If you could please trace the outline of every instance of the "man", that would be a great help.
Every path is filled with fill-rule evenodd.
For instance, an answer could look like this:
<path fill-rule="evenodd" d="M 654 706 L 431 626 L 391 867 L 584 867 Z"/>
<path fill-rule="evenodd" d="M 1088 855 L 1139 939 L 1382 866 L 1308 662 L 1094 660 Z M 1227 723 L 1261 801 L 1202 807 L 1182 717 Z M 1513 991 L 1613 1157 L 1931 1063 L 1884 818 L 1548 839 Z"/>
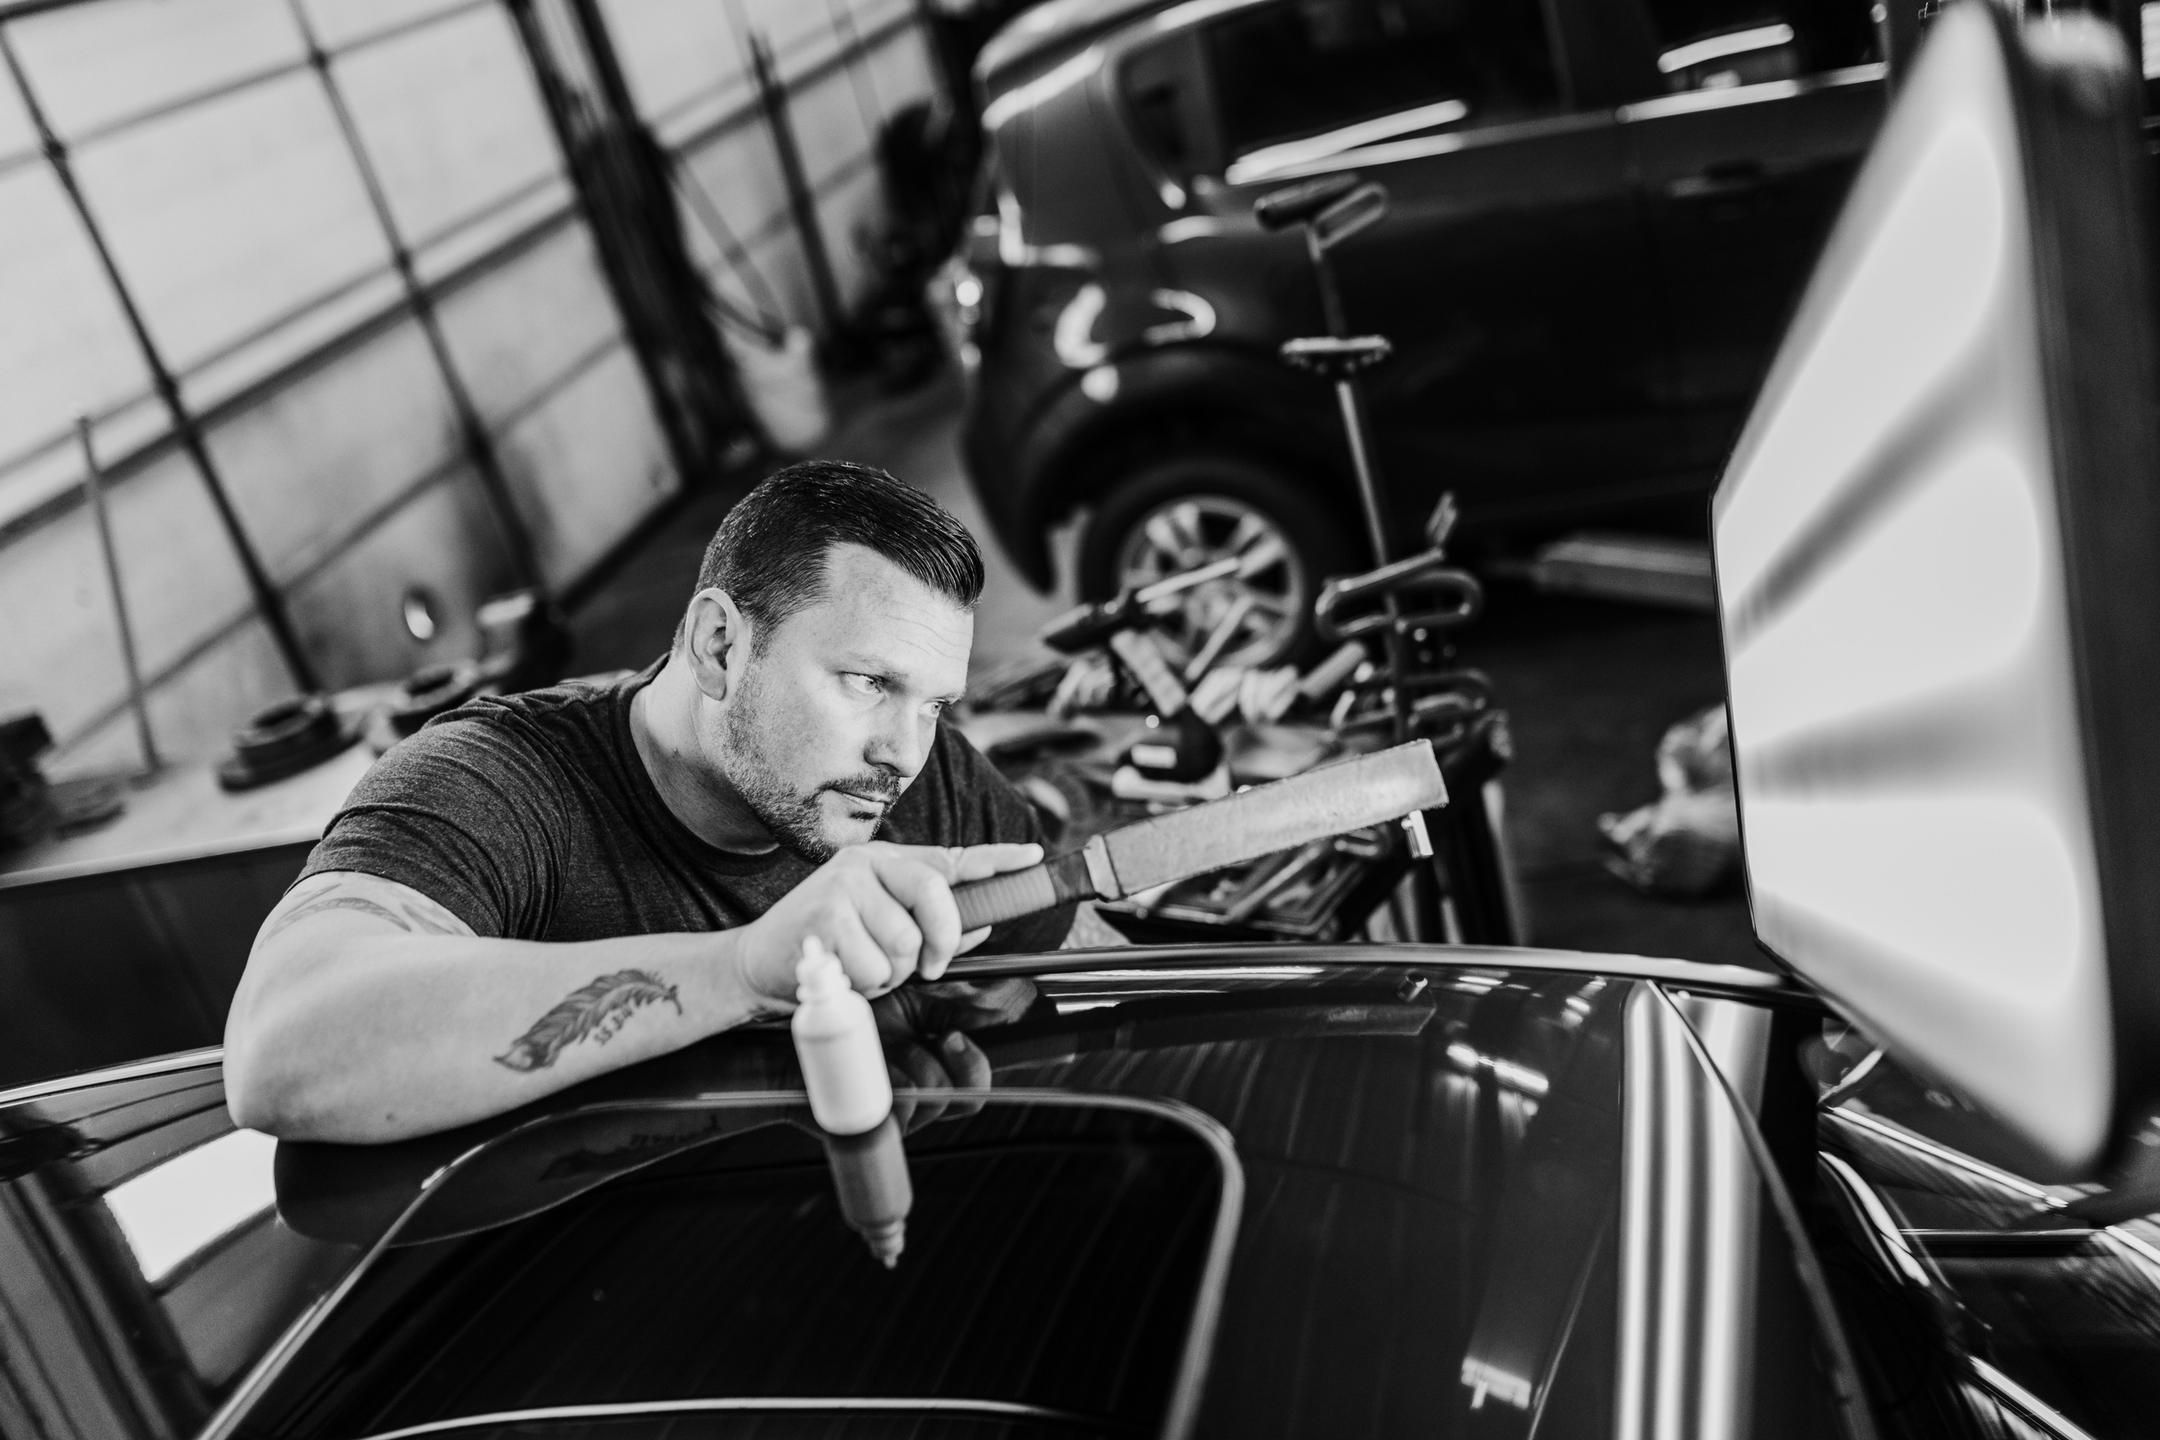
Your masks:
<path fill-rule="evenodd" d="M 929 982 L 990 931 L 962 936 L 951 885 L 1038 862 L 1040 832 L 1027 805 L 940 716 L 964 688 L 983 567 L 972 537 L 938 505 L 879 470 L 837 462 L 804 462 L 774 474 L 734 508 L 715 534 L 669 653 L 648 670 L 613 685 L 574 684 L 468 704 L 391 749 L 363 781 L 259 933 L 227 1024 L 227 1099 L 239 1123 L 286 1137 L 376 1142 L 431 1131 L 503 1111 L 588 1077 L 793 1008 L 795 964 L 807 935 L 834 948 L 854 986 L 877 998 L 887 1030 L 941 1031 L 974 1007 L 1002 1015 L 1015 1003 L 1011 987 L 899 986 L 912 975 Z M 917 1084 L 987 1083 L 988 1063 L 957 1028 L 898 1061 Z M 993 949 L 1055 948 L 1072 920 L 1064 909 L 997 927 Z"/>

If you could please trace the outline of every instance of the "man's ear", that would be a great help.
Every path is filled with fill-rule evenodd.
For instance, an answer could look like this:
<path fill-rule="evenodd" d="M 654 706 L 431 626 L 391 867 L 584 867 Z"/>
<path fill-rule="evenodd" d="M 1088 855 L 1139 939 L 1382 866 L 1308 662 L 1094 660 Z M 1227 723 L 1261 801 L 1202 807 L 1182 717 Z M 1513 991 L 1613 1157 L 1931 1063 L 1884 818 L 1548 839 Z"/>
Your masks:
<path fill-rule="evenodd" d="M 716 587 L 709 587 L 693 595 L 684 618 L 681 646 L 693 680 L 708 699 L 724 701 L 740 682 L 750 654 L 749 626 L 730 595 Z"/>

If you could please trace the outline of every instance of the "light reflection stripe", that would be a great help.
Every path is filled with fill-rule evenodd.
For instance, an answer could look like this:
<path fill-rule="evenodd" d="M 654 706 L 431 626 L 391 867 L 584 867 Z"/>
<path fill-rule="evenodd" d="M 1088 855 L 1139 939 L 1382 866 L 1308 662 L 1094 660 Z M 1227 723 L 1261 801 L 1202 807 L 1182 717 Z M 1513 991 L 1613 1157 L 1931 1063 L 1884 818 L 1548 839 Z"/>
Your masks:
<path fill-rule="evenodd" d="M 1689 1261 L 1695 1257 L 1698 1183 L 1697 1163 L 1703 1142 L 1689 1098 L 1691 1076 L 1686 1056 L 1671 1034 L 1670 1019 L 1658 1009 L 1653 1053 L 1659 1079 L 1657 1136 L 1660 1187 L 1655 1198 L 1660 1262 L 1652 1421 L 1655 1440 L 1695 1440 L 1685 1423 L 1689 1397 L 1696 1389 L 1689 1365 L 1695 1329 L 1688 1311 L 1697 1277 Z M 1655 1004 L 1645 992 L 1634 1002 L 1647 1006 Z"/>
<path fill-rule="evenodd" d="M 1876 1116 L 1847 1107 L 1839 1107 L 1832 1112 L 1841 1122 L 1866 1130 L 1895 1145 L 1922 1153 L 1942 1164 L 1958 1169 L 1987 1182 L 2053 1208 L 2060 1208 L 2065 1203 L 2042 1186 L 1958 1151 L 1938 1144 L 1917 1133 Z"/>
<path fill-rule="evenodd" d="M 1887 1259 L 1910 1282 L 1924 1290 L 1932 1290 L 1932 1280 L 1915 1253 L 1908 1237 L 1871 1186 L 1843 1158 L 1824 1152 L 1819 1161 L 1838 1178 L 1855 1205 L 1861 1210 L 1878 1239 Z"/>
<path fill-rule="evenodd" d="M 2024 1413 L 2022 1417 L 2047 1428 L 2060 1440 L 2092 1440 L 2088 1432 L 2074 1424 L 1996 1367 L 1977 1357 L 1968 1357 L 1972 1369 L 1981 1382 Z"/>
<path fill-rule="evenodd" d="M 1219 966 L 1180 968 L 1138 968 L 1113 970 L 1045 972 L 1045 978 L 1053 978 L 1061 982 L 1115 982 L 1129 979 L 1150 980 L 1192 980 L 1298 978 L 1317 976 L 1326 972 L 1323 966 L 1286 964 L 1267 966 Z"/>
<path fill-rule="evenodd" d="M 485 1427 L 577 1420 L 601 1420 L 652 1415 L 740 1412 L 802 1413 L 884 1413 L 918 1415 L 955 1414 L 1038 1420 L 1099 1429 L 1105 1422 L 1099 1417 L 1012 1402 L 927 1397 L 915 1398 L 726 1397 L 687 1400 L 570 1405 L 485 1413 L 439 1420 L 369 1435 L 365 1440 L 403 1440 Z"/>
<path fill-rule="evenodd" d="M 1742 1434 L 1749 1369 L 1741 1349 L 1758 1293 L 1759 1209 L 1757 1184 L 1733 1119 L 1717 1097 L 1698 1090 L 1695 1100 L 1706 1112 L 1701 1126 L 1707 1161 L 1703 1260 L 1708 1272 L 1701 1318 L 1702 1368 L 1697 1387 L 1699 1412 L 1691 1433 L 1710 1437 Z M 1724 1073 L 1738 1081 L 1745 1067 L 1759 1065 L 1767 1047 L 1768 1013 L 1722 1002 L 1677 1001 Z M 1675 1050 L 1686 1049 L 1676 1038 Z"/>
<path fill-rule="evenodd" d="M 1461 99 L 1446 99 L 1289 142 L 1267 146 L 1237 157 L 1225 172 L 1224 179 L 1232 185 L 1253 183 L 1288 168 L 1326 160 L 1356 149 L 1416 131 L 1455 123 L 1468 115 L 1469 107 Z"/>
<path fill-rule="evenodd" d="M 1713 61 L 1788 45 L 1794 41 L 1794 31 L 1789 24 L 1778 23 L 1718 36 L 1677 47 L 1660 55 L 1657 63 L 1661 73 L 1671 74 Z"/>
<path fill-rule="evenodd" d="M 276 1199 L 271 1166 L 276 1144 L 270 1136 L 250 1130 L 233 1130 L 148 1168 L 109 1190 L 104 1198 L 146 1281 L 154 1286 L 207 1247 L 270 1211 Z"/>
<path fill-rule="evenodd" d="M 1623 1126 L 1619 1354 L 1615 1433 L 1618 1440 L 1643 1440 L 1648 1388 L 1646 1349 L 1652 1332 L 1649 1314 L 1654 1192 L 1652 1158 L 1658 1137 L 1656 1068 L 1650 1061 L 1656 1045 L 1657 1013 L 1632 995 L 1625 1010 L 1626 1060 L 1622 1099 Z"/>

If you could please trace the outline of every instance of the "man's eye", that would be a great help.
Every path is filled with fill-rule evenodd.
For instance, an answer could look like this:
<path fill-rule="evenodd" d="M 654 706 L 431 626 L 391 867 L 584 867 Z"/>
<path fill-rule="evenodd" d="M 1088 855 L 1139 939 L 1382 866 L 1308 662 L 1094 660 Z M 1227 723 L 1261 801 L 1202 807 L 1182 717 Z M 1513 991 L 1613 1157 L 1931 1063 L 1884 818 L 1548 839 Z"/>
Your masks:
<path fill-rule="evenodd" d="M 876 677 L 865 674 L 850 672 L 843 672 L 843 680 L 847 687 L 861 695 L 871 695 L 882 693 L 883 683 Z"/>

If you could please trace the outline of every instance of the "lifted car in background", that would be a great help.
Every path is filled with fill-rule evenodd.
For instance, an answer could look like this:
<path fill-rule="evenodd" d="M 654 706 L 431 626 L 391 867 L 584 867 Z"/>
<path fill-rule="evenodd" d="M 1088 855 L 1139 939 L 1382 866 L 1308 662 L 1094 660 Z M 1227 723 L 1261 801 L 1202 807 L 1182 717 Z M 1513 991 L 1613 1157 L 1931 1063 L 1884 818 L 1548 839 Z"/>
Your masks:
<path fill-rule="evenodd" d="M 1866 0 L 1500 0 L 1438 5 L 1357 0 L 1052 0 L 1007 27 L 976 66 L 988 142 L 975 221 L 945 279 L 969 385 L 964 454 L 973 485 L 1004 549 L 1038 588 L 1053 580 L 1047 532 L 1085 508 L 1076 585 L 1087 599 L 1273 540 L 1283 560 L 1236 584 L 1262 607 L 1235 658 L 1265 662 L 1299 643 L 1322 578 L 1369 563 L 1332 394 L 1277 359 L 1282 341 L 1323 330 L 1301 237 L 1256 225 L 1253 200 L 1287 182 L 1350 170 L 1387 188 L 1390 216 L 1343 247 L 1338 262 L 1349 328 L 1389 337 L 1395 357 L 1368 378 L 1383 472 L 1401 534 L 1412 535 L 1443 489 L 1461 499 L 1467 540 L 1490 543 L 1650 509 L 1699 530 L 1700 505 L 1729 449 L 1883 104 L 1883 71 Z"/>

